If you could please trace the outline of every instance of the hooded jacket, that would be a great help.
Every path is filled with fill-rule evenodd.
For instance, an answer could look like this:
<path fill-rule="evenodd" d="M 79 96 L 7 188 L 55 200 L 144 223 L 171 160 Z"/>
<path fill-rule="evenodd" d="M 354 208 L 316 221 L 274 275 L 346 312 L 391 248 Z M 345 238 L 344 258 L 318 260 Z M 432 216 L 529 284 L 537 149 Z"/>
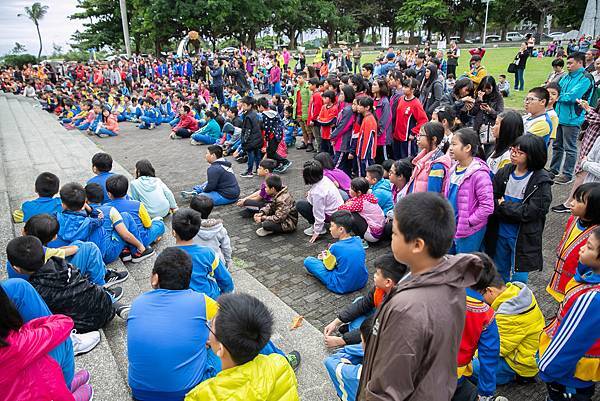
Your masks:
<path fill-rule="evenodd" d="M 240 191 L 239 185 L 233 171 L 231 163 L 222 157 L 213 162 L 207 169 L 207 182 L 203 192 L 217 192 L 224 197 L 228 199 L 236 199 L 239 197 Z"/>
<path fill-rule="evenodd" d="M 476 283 L 482 268 L 481 260 L 471 255 L 462 254 L 454 256 L 446 256 L 439 264 L 428 271 L 415 276 L 409 275 L 395 287 L 385 300 L 376 315 L 373 330 L 367 344 L 357 401 L 382 399 L 396 401 L 413 400 L 444 401 L 451 399 L 457 384 L 457 355 L 465 321 L 466 301 L 466 288 Z"/>
<path fill-rule="evenodd" d="M 230 269 L 233 263 L 232 258 L 232 253 L 231 242 L 226 228 L 225 228 L 221 219 L 203 219 L 199 231 L 193 239 L 194 243 L 211 248 L 219 257 L 224 264 Z"/>
<path fill-rule="evenodd" d="M 350 148 L 354 123 L 356 119 L 356 115 L 352 110 L 352 104 L 343 102 L 338 108 L 337 123 L 331 134 L 331 139 L 335 152 L 349 152 Z"/>
<path fill-rule="evenodd" d="M 548 211 L 552 200 L 552 194 L 551 189 L 552 181 L 546 171 L 542 169 L 533 172 L 525 190 L 524 197 L 522 203 L 504 202 L 498 205 L 498 200 L 504 196 L 509 177 L 517 169 L 515 165 L 510 164 L 499 170 L 494 177 L 493 183 L 495 207 L 494 213 L 489 221 L 485 238 L 486 252 L 493 258 L 495 254 L 500 222 L 519 224 L 513 264 L 516 272 L 528 272 L 541 270 L 543 266 L 542 243 L 542 236 Z"/>
<path fill-rule="evenodd" d="M 54 314 L 63 314 L 73 319 L 75 328 L 80 334 L 100 329 L 113 319 L 115 313 L 110 295 L 101 287 L 91 283 L 81 275 L 77 268 L 67 263 L 64 259 L 57 257 L 51 257 L 41 268 L 29 276 L 29 282 L 36 290 Z"/>
<path fill-rule="evenodd" d="M 457 200 L 457 221 L 456 238 L 466 238 L 485 227 L 488 221 L 488 217 L 494 212 L 494 195 L 488 166 L 479 158 L 475 158 L 465 171 L 463 179 L 458 189 Z M 450 180 L 446 180 L 444 193 L 448 198 L 450 184 Z M 458 164 L 454 164 L 449 173 L 449 177 L 453 174 Z"/>
<path fill-rule="evenodd" d="M 259 355 L 245 364 L 221 371 L 217 376 L 201 383 L 186 395 L 185 401 L 202 401 L 206 400 L 223 401 L 299 401 L 296 376 L 284 356 L 275 353 L 268 355 Z"/>
<path fill-rule="evenodd" d="M 131 181 L 129 189 L 131 198 L 144 204 L 148 213 L 151 218 L 160 217 L 164 217 L 168 214 L 170 209 L 176 209 L 177 205 L 172 191 L 163 183 L 161 179 L 156 177 L 143 176 Z"/>
<path fill-rule="evenodd" d="M 555 109 L 559 118 L 559 124 L 567 126 L 581 126 L 585 118 L 585 114 L 583 110 L 577 103 L 577 99 L 581 99 L 589 92 L 592 87 L 593 80 L 587 76 L 583 67 L 574 72 L 570 72 L 561 78 L 559 85 L 561 88 L 561 93 L 555 105 Z"/>
<path fill-rule="evenodd" d="M 281 225 L 284 232 L 291 232 L 296 230 L 298 219 L 298 213 L 296 208 L 294 199 L 288 191 L 288 187 L 283 187 L 273 198 L 271 202 L 270 202 L 259 211 L 264 215 L 266 221 Z"/>
<path fill-rule="evenodd" d="M 412 193 L 421 192 L 427 192 L 429 189 L 429 183 L 430 177 L 433 177 L 432 168 L 436 164 L 443 166 L 443 170 L 435 172 L 436 176 L 443 172 L 442 181 L 442 187 L 443 189 L 448 177 L 448 172 L 450 169 L 452 162 L 449 155 L 442 153 L 439 148 L 436 148 L 430 152 L 424 149 L 411 161 L 414 167 L 411 177 L 406 187 L 412 188 Z"/>
<path fill-rule="evenodd" d="M 387 179 L 383 178 L 380 180 L 371 187 L 371 191 L 373 195 L 377 198 L 379 205 L 385 214 L 392 210 L 394 206 L 390 181 Z"/>
<path fill-rule="evenodd" d="M 242 123 L 241 146 L 246 151 L 262 148 L 263 140 L 258 115 L 255 110 L 251 110 L 245 114 Z"/>
<path fill-rule="evenodd" d="M 74 397 L 66 385 L 60 366 L 48 354 L 51 350 L 69 338 L 73 325 L 73 320 L 60 314 L 34 319 L 26 323 L 17 331 L 11 331 L 5 339 L 10 345 L 6 347 L 0 347 L 0 366 L 2 366 L 2 375 L 0 375 L 0 400 L 38 401 L 52 400 L 57 401 L 74 401 Z"/>

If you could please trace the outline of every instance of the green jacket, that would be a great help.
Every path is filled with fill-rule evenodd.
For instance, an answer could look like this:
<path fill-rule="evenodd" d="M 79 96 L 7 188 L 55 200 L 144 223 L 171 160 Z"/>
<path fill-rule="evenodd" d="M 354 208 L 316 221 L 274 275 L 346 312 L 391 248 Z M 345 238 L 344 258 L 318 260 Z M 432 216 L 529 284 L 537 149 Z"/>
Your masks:
<path fill-rule="evenodd" d="M 293 118 L 296 120 L 301 120 L 306 121 L 308 118 L 308 108 L 311 95 L 311 90 L 310 92 L 309 86 L 306 81 L 303 86 L 297 85 L 294 88 L 294 95 L 293 102 L 294 100 L 293 113 Z M 298 92 L 300 92 L 301 99 L 302 105 L 301 103 L 302 109 L 302 116 L 297 116 L 297 109 L 296 104 Z"/>

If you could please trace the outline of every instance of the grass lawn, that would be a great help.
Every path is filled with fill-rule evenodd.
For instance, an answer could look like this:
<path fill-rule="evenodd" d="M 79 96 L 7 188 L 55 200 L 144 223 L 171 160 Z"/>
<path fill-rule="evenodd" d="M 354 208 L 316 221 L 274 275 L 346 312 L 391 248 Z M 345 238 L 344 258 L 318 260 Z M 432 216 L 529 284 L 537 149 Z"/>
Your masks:
<path fill-rule="evenodd" d="M 523 101 L 527 92 L 515 92 L 512 88 L 514 84 L 514 74 L 507 74 L 507 65 L 511 62 L 518 51 L 517 47 L 502 48 L 488 48 L 483 59 L 483 64 L 487 69 L 489 74 L 493 75 L 497 79 L 499 74 L 505 74 L 511 85 L 511 95 L 505 99 L 505 108 L 524 109 Z M 548 57 L 542 58 L 529 58 L 525 72 L 524 78 L 525 82 L 525 90 L 538 86 L 544 83 L 547 76 L 552 70 L 551 63 L 554 58 Z M 457 69 L 457 76 L 468 70 L 468 64 L 470 57 L 468 52 L 468 48 L 461 48 L 461 56 L 459 60 L 459 65 Z M 379 53 L 363 53 L 361 63 L 373 62 Z M 310 56 L 307 61 L 312 62 Z"/>

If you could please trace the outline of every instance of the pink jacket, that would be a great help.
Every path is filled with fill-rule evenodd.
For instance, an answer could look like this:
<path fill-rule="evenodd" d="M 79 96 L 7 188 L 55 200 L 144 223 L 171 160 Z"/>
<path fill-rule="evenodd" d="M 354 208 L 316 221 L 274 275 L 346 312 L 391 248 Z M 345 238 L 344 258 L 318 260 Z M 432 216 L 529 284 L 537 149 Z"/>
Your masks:
<path fill-rule="evenodd" d="M 72 319 L 63 315 L 52 315 L 45 317 L 34 319 L 22 326 L 20 330 L 11 332 L 5 339 L 10 345 L 6 347 L 0 347 L 0 365 L 2 369 L 0 376 L 0 400 L 39 401 L 75 401 L 73 396 L 66 385 L 61 368 L 56 361 L 49 356 L 48 352 L 67 339 L 74 325 Z"/>
<path fill-rule="evenodd" d="M 485 162 L 478 158 L 474 158 L 473 162 L 469 166 L 465 172 L 463 180 L 458 189 L 457 201 L 458 215 L 456 233 L 455 238 L 464 238 L 468 237 L 486 226 L 489 216 L 494 212 L 494 203 L 493 188 L 488 167 Z M 445 182 L 444 193 L 448 197 L 450 178 Z M 454 163 L 448 175 L 452 175 L 455 170 L 458 163 Z"/>
<path fill-rule="evenodd" d="M 112 114 L 106 119 L 108 120 L 104 123 L 104 127 L 109 130 L 115 133 L 119 133 L 119 125 L 117 119 L 117 117 L 113 114 Z"/>
<path fill-rule="evenodd" d="M 348 199 L 344 205 L 340 206 L 339 210 L 347 210 L 351 212 L 358 212 L 365 220 L 368 226 L 368 230 L 374 238 L 380 238 L 383 233 L 385 222 L 385 216 L 379 204 L 377 199 L 373 194 L 369 193 Z"/>
<path fill-rule="evenodd" d="M 96 116 L 95 112 L 92 110 L 90 110 L 86 117 L 85 123 L 90 123 L 90 124 L 95 120 Z"/>
<path fill-rule="evenodd" d="M 428 153 L 426 150 L 422 150 L 412 161 L 414 168 L 410 179 L 406 187 L 410 187 L 411 183 L 413 184 L 412 191 L 413 193 L 420 192 L 427 192 L 429 175 L 432 167 L 435 163 L 441 163 L 444 167 L 444 188 L 449 175 L 448 172 L 452 164 L 451 157 L 443 153 L 437 148 Z M 439 152 L 442 156 L 435 158 L 434 157 Z"/>

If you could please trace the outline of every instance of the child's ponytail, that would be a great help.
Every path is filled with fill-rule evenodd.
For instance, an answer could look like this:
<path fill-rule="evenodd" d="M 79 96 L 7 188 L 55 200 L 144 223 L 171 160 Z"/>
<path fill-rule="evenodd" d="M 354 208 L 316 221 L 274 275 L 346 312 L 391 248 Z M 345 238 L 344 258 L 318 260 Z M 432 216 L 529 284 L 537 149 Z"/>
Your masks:
<path fill-rule="evenodd" d="M 473 157 L 477 157 L 485 161 L 485 153 L 478 134 L 476 131 L 470 128 L 463 128 L 458 130 L 455 134 L 463 146 L 471 145 L 471 154 Z"/>

